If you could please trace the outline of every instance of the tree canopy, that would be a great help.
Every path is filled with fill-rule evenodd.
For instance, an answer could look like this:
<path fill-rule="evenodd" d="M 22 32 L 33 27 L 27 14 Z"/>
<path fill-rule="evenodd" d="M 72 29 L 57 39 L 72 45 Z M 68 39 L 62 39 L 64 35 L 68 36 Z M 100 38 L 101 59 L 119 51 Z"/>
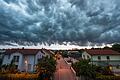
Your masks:
<path fill-rule="evenodd" d="M 115 43 L 117 44 L 113 44 L 112 47 L 113 50 L 120 52 L 120 43 Z"/>

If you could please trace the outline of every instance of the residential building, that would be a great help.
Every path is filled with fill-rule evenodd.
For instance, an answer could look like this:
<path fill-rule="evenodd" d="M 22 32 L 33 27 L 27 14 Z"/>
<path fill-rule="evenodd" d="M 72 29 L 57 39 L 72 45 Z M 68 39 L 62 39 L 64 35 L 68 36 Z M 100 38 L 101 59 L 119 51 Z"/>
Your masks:
<path fill-rule="evenodd" d="M 69 50 L 68 53 L 68 59 L 65 59 L 69 62 L 70 62 L 74 63 L 77 62 L 82 59 L 82 52 L 79 50 Z"/>
<path fill-rule="evenodd" d="M 46 52 L 45 49 L 26 49 L 22 48 L 24 49 L 6 49 L 4 56 L 3 63 L 2 62 L 3 66 L 5 64 L 9 64 L 13 61 L 16 67 L 16 69 L 21 70 L 19 71 L 23 71 L 32 72 L 36 70 L 35 68 L 37 63 L 38 63 L 39 59 L 40 59 L 47 56 L 50 57 L 49 53 Z"/>
<path fill-rule="evenodd" d="M 112 66 L 113 69 L 120 68 L 120 53 L 112 50 L 110 49 L 85 49 L 82 55 L 82 59 L 90 59 L 91 63 L 96 65 L 105 66 Z"/>
<path fill-rule="evenodd" d="M 0 49 L 0 68 L 2 66 L 2 62 L 4 57 L 4 54 L 5 50 L 4 49 Z"/>
<path fill-rule="evenodd" d="M 81 51 L 77 50 L 69 50 L 68 52 L 68 56 L 75 59 L 81 59 L 82 58 L 82 54 Z"/>

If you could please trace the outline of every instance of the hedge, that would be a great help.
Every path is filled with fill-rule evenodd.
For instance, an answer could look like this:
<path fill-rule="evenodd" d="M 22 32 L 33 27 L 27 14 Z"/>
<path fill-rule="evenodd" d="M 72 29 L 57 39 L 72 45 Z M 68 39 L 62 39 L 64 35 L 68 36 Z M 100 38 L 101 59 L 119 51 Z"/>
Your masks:
<path fill-rule="evenodd" d="M 38 75 L 36 74 L 0 74 L 0 80 L 38 80 Z"/>
<path fill-rule="evenodd" d="M 101 76 L 97 76 L 96 79 L 97 80 L 120 80 L 120 76 L 115 76 L 103 75 L 99 75 Z"/>

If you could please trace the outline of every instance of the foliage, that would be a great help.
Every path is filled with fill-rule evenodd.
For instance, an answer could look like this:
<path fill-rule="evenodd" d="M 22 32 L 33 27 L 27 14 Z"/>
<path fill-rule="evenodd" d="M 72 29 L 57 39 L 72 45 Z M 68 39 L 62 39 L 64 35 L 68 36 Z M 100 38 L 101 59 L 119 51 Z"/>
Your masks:
<path fill-rule="evenodd" d="M 77 77 L 78 76 L 82 76 L 80 75 L 86 76 L 91 78 L 95 78 L 96 73 L 95 70 L 95 66 L 90 64 L 89 65 L 89 60 L 82 60 L 73 64 L 72 65 L 72 66 L 76 72 Z"/>
<path fill-rule="evenodd" d="M 98 74 L 96 78 L 96 80 L 120 80 L 120 76 L 116 76 L 106 75 Z"/>
<path fill-rule="evenodd" d="M 17 71 L 16 67 L 13 60 L 12 60 L 10 64 L 5 64 L 0 67 L 3 69 L 8 73 L 16 73 Z"/>
<path fill-rule="evenodd" d="M 23 74 L 25 73 L 19 74 L 7 74 L 9 73 L 5 74 L 1 74 L 0 72 L 0 80 L 39 80 L 38 77 L 38 75 L 36 74 Z"/>
<path fill-rule="evenodd" d="M 113 44 L 112 47 L 112 49 L 117 51 L 120 52 L 120 42 L 119 44 L 117 43 L 118 44 Z"/>
<path fill-rule="evenodd" d="M 56 62 L 52 57 L 48 58 L 49 57 L 45 57 L 41 59 L 40 58 L 38 65 L 38 71 L 40 75 L 43 75 L 44 74 L 48 76 L 48 77 L 53 76 L 54 73 L 56 69 Z"/>
<path fill-rule="evenodd" d="M 112 49 L 110 47 L 106 46 L 102 49 Z"/>
<path fill-rule="evenodd" d="M 2 67 L 2 65 L 4 55 L 0 53 L 0 71 Z"/>
<path fill-rule="evenodd" d="M 76 75 L 79 76 L 85 76 L 85 78 L 88 78 L 95 79 L 96 80 L 96 77 L 98 77 L 97 73 L 98 74 L 109 76 L 107 75 L 111 76 L 114 76 L 112 72 L 109 67 L 110 66 L 104 67 L 98 66 L 90 64 L 90 61 L 88 60 L 80 60 L 80 61 L 73 64 L 72 65 L 72 66 L 76 72 Z M 109 80 L 109 79 L 102 79 L 105 80 Z M 111 78 L 110 80 L 113 80 Z M 102 80 L 101 78 L 100 80 Z M 105 76 L 105 78 L 106 78 L 106 77 Z M 88 79 L 88 80 L 89 80 L 90 79 Z"/>
<path fill-rule="evenodd" d="M 68 52 L 66 51 L 64 51 L 60 54 L 64 57 L 68 57 Z"/>
<path fill-rule="evenodd" d="M 104 75 L 113 75 L 113 73 L 110 69 L 109 66 L 102 67 L 100 66 L 96 66 L 95 72 L 96 70 L 96 72 L 101 74 Z"/>
<path fill-rule="evenodd" d="M 2 63 L 2 59 L 0 57 L 0 69 L 1 71 Z"/>

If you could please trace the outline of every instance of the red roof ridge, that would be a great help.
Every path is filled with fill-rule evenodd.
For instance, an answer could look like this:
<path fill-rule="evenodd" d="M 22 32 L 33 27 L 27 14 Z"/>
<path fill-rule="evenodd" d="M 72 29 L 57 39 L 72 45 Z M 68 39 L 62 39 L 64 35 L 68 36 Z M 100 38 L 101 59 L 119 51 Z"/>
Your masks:
<path fill-rule="evenodd" d="M 120 53 L 111 49 L 86 49 L 85 51 L 91 55 L 120 55 Z"/>
<path fill-rule="evenodd" d="M 14 49 L 6 49 L 5 53 L 7 54 L 11 54 L 17 52 L 18 52 L 24 55 L 34 55 L 38 53 L 38 51 L 41 51 L 41 49 L 23 49 L 18 48 Z"/>

